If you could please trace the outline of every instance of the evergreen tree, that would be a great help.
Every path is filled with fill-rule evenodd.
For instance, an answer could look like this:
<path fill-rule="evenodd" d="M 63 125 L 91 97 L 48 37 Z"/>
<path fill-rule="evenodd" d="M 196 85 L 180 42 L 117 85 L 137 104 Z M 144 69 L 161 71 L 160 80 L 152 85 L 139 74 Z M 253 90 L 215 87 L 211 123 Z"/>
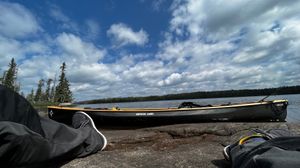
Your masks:
<path fill-rule="evenodd" d="M 19 93 L 21 89 L 21 83 L 19 81 L 18 85 L 16 82 L 14 89 L 15 87 L 14 91 L 15 89 L 15 92 Z"/>
<path fill-rule="evenodd" d="M 47 84 L 47 85 L 45 93 L 45 99 L 44 97 L 45 101 L 49 102 L 50 100 L 51 102 L 51 95 L 50 97 L 51 92 L 50 94 L 51 86 L 51 84 L 53 80 L 52 79 L 48 79 Z"/>
<path fill-rule="evenodd" d="M 34 88 L 33 90 L 32 88 L 31 93 L 28 94 L 26 98 L 29 102 L 33 103 L 34 101 L 34 96 L 35 98 L 34 93 Z"/>
<path fill-rule="evenodd" d="M 41 102 L 43 97 L 43 90 L 42 90 L 44 85 L 44 81 L 42 78 L 40 81 L 39 79 L 38 87 L 36 91 L 36 93 L 34 99 L 35 102 Z"/>
<path fill-rule="evenodd" d="M 3 84 L 4 76 L 5 76 L 5 72 L 4 72 L 2 77 L 0 77 L 0 84 Z"/>
<path fill-rule="evenodd" d="M 57 86 L 56 85 L 55 94 L 55 102 L 61 102 L 59 103 L 66 102 L 72 102 L 72 91 L 71 93 L 69 86 L 70 88 L 69 82 L 66 78 L 65 72 L 66 70 L 66 65 L 64 62 L 60 68 L 61 70 L 61 75 L 59 77 L 59 82 Z"/>
<path fill-rule="evenodd" d="M 18 92 L 19 91 L 19 87 L 16 85 L 17 71 L 17 63 L 16 65 L 15 61 L 13 57 L 11 61 L 9 64 L 9 69 L 5 72 L 3 76 L 2 83 L 7 87 L 13 90 Z"/>

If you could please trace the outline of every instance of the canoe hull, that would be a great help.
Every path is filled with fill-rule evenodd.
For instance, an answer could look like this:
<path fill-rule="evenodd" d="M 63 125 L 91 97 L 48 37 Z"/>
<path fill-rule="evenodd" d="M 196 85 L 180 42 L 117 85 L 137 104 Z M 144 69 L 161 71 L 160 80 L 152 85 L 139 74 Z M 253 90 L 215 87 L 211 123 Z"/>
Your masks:
<path fill-rule="evenodd" d="M 129 110 L 131 109 L 109 110 L 103 110 L 72 108 L 59 107 L 55 106 L 48 107 L 48 112 L 49 118 L 62 122 L 70 122 L 72 115 L 77 111 L 83 111 L 91 115 L 94 119 L 98 119 L 105 123 L 120 123 L 129 122 L 127 123 L 136 122 L 142 122 L 140 123 L 148 122 L 150 123 L 155 122 L 163 123 L 170 122 L 190 122 L 213 121 L 285 121 L 287 114 L 287 101 L 274 101 L 258 103 L 252 103 L 232 105 L 222 106 L 216 106 L 200 108 L 187 108 L 177 109 L 173 108 L 167 109 L 137 109 Z"/>

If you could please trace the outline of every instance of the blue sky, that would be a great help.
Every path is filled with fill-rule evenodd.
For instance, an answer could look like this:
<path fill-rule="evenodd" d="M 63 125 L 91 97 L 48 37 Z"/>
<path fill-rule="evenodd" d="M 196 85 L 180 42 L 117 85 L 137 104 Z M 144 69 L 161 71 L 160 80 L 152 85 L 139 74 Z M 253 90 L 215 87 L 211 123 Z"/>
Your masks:
<path fill-rule="evenodd" d="M 69 0 L 59 1 L 36 1 L 30 0 L 20 1 L 0 1 L 0 73 L 3 73 L 12 57 L 16 59 L 18 66 L 18 80 L 21 84 L 21 89 L 26 95 L 32 88 L 36 88 L 39 79 L 58 78 L 59 74 L 59 66 L 65 61 L 67 65 L 67 75 L 76 100 L 82 100 L 99 98 L 137 96 L 157 95 L 186 92 L 232 89 L 244 89 L 299 85 L 300 81 L 299 71 L 300 67 L 300 2 L 291 0 L 281 1 L 267 0 L 263 1 L 237 0 L 230 1 L 220 0 L 215 1 L 193 0 L 139 0 L 133 1 L 99 0 L 73 1 Z"/>

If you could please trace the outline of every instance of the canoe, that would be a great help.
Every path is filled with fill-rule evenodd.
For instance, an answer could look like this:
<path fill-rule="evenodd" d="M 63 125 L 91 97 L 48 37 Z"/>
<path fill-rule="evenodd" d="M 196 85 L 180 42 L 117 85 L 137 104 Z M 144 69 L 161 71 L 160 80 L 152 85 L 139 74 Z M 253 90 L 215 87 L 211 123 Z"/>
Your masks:
<path fill-rule="evenodd" d="M 106 108 L 91 108 L 75 107 L 53 106 L 48 106 L 48 117 L 61 122 L 70 123 L 73 114 L 78 111 L 82 111 L 85 112 L 95 119 L 99 119 L 103 122 L 106 123 L 135 122 L 167 122 L 190 122 L 213 121 L 285 121 L 287 114 L 288 100 L 273 100 L 271 101 L 252 102 L 231 104 L 201 106 L 188 102 L 182 103 L 179 107 L 169 108 L 119 108 L 115 107 L 110 109 Z"/>

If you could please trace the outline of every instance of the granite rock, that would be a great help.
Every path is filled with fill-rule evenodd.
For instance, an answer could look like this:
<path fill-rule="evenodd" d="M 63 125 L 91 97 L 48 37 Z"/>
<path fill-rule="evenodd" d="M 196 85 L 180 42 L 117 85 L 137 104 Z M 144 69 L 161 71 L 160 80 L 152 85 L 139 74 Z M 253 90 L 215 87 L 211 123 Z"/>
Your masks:
<path fill-rule="evenodd" d="M 113 128 L 98 126 L 99 130 L 108 138 L 108 145 L 106 149 L 95 154 L 84 158 L 79 158 L 71 161 L 62 166 L 63 168 L 84 167 L 101 167 L 105 168 L 122 167 L 164 167 L 168 168 L 181 167 L 228 167 L 229 163 L 225 161 L 222 152 L 224 146 L 234 142 L 251 130 L 257 128 L 264 129 L 279 128 L 289 130 L 295 134 L 300 134 L 300 124 L 281 122 L 236 123 L 228 122 L 220 122 L 216 123 L 203 123 L 183 124 L 149 127 L 139 128 L 135 127 L 129 128 Z"/>

